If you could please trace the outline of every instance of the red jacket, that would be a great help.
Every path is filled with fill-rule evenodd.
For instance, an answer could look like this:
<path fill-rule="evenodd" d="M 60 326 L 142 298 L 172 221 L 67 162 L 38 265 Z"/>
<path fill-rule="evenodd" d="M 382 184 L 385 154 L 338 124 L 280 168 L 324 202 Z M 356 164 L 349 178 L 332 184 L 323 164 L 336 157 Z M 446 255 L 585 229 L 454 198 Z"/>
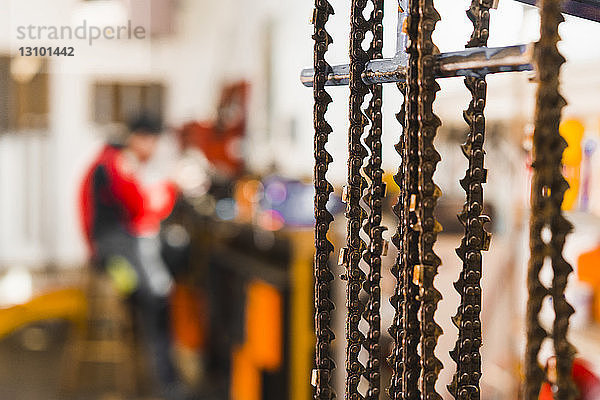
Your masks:
<path fill-rule="evenodd" d="M 576 359 L 573 364 L 572 376 L 579 392 L 578 400 L 596 400 L 600 399 L 600 379 L 591 372 L 584 361 L 580 359 Z M 540 392 L 539 400 L 553 400 L 553 394 L 551 385 L 548 383 L 544 383 Z"/>
<path fill-rule="evenodd" d="M 177 196 L 177 188 L 171 183 L 162 183 L 148 187 L 144 187 L 135 175 L 124 156 L 120 147 L 112 145 L 106 145 L 101 151 L 86 173 L 79 193 L 80 215 L 84 233 L 90 247 L 93 251 L 93 244 L 98 235 L 107 234 L 116 229 L 125 230 L 134 236 L 159 233 L 160 222 L 170 214 Z"/>

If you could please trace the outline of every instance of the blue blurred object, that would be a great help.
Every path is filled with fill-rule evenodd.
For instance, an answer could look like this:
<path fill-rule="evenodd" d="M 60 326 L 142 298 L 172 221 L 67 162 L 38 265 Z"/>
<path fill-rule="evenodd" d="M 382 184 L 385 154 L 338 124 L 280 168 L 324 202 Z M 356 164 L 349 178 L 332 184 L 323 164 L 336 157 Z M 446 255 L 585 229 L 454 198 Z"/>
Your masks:
<path fill-rule="evenodd" d="M 591 187 L 591 180 L 592 166 L 591 159 L 598 146 L 597 140 L 589 139 L 584 142 L 584 146 L 583 175 L 582 182 L 582 186 L 580 202 L 580 210 L 586 212 L 589 208 L 589 203 Z"/>
<path fill-rule="evenodd" d="M 225 198 L 217 201 L 215 208 L 215 212 L 218 218 L 222 220 L 229 221 L 234 219 L 237 215 L 237 205 L 234 199 L 230 198 Z"/>
<path fill-rule="evenodd" d="M 313 205 L 315 191 L 313 185 L 296 180 L 287 179 L 277 176 L 271 176 L 264 179 L 263 183 L 264 187 L 264 196 L 260 203 L 262 210 L 273 210 L 277 212 L 282 216 L 287 227 L 313 227 L 315 222 Z M 344 207 L 340 197 L 332 192 L 327 207 L 332 214 L 336 214 L 342 212 Z"/>

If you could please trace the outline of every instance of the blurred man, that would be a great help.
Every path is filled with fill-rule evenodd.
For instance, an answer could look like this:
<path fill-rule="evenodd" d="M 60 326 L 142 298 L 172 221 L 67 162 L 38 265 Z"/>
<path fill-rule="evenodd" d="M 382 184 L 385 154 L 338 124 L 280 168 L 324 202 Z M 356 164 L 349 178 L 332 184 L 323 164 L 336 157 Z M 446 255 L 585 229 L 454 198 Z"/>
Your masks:
<path fill-rule="evenodd" d="M 93 264 L 108 274 L 118 292 L 131 301 L 144 342 L 149 352 L 165 396 L 170 400 L 180 400 L 182 396 L 178 378 L 170 356 L 168 300 L 173 284 L 172 278 L 161 256 L 158 236 L 161 221 L 169 215 L 176 199 L 177 189 L 172 183 L 166 182 L 149 187 L 141 183 L 139 175 L 140 169 L 154 155 L 162 128 L 161 120 L 145 113 L 129 123 L 129 133 L 123 144 L 107 144 L 100 152 L 86 174 L 80 193 L 81 212 L 85 235 L 90 246 Z"/>

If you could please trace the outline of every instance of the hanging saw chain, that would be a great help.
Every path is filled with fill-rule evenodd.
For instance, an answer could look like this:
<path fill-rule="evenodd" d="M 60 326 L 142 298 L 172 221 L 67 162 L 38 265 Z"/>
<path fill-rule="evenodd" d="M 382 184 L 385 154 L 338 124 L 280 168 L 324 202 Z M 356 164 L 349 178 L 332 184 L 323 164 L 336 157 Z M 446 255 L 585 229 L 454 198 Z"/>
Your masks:
<path fill-rule="evenodd" d="M 367 152 L 361 140 L 368 121 L 362 109 L 366 94 L 370 91 L 368 87 L 360 78 L 369 55 L 363 50 L 362 45 L 369 27 L 363 15 L 367 0 L 352 0 L 350 15 L 351 22 L 350 37 L 350 89 L 348 147 L 348 170 L 347 185 L 344 189 L 343 200 L 346 204 L 347 230 L 347 237 L 346 247 L 340 251 L 340 262 L 345 268 L 344 280 L 346 280 L 346 303 L 348 311 L 346 318 L 346 375 L 345 400 L 358 400 L 363 398 L 359 393 L 359 384 L 366 370 L 359 360 L 359 354 L 363 346 L 368 347 L 364 335 L 359 328 L 359 324 L 364 315 L 365 308 L 360 296 L 365 280 L 365 274 L 360 265 L 363 253 L 367 248 L 365 243 L 360 236 L 360 232 L 367 214 L 360 204 L 363 192 L 367 188 L 366 181 L 361 172 Z"/>
<path fill-rule="evenodd" d="M 381 379 L 380 375 L 381 363 L 380 337 L 381 333 L 381 315 L 380 311 L 381 295 L 380 283 L 381 279 L 381 256 L 387 254 L 387 244 L 382 235 L 387 228 L 382 225 L 382 210 L 383 202 L 386 192 L 386 186 L 383 182 L 382 155 L 382 84 L 369 85 L 371 97 L 366 113 L 370 121 L 369 135 L 364 139 L 369 151 L 369 159 L 363 171 L 368 180 L 369 186 L 364 192 L 363 201 L 368 207 L 369 215 L 363 227 L 364 232 L 369 236 L 369 244 L 363 255 L 363 259 L 369 265 L 369 272 L 364 287 L 368 295 L 365 314 L 369 327 L 365 343 L 369 356 L 365 376 L 369 384 L 365 400 L 379 400 L 381 389 Z M 369 60 L 382 58 L 383 40 L 383 0 L 372 0 L 373 8 L 368 25 L 373 37 L 367 55 Z"/>
<path fill-rule="evenodd" d="M 550 335 L 553 341 L 556 360 L 557 389 L 554 398 L 558 400 L 574 400 L 577 396 L 577 391 L 571 378 L 574 350 L 567 340 L 569 320 L 574 311 L 565 298 L 565 290 L 572 268 L 562 256 L 566 236 L 573 227 L 562 214 L 562 205 L 565 191 L 569 188 L 562 174 L 562 163 L 563 151 L 567 146 L 559 131 L 561 112 L 566 103 L 559 92 L 559 79 L 560 69 L 565 60 L 556 48 L 559 38 L 558 28 L 563 19 L 560 0 L 541 0 L 540 13 L 542 27 L 540 39 L 535 48 L 535 60 L 538 83 L 536 98 L 535 127 L 533 138 L 533 172 L 531 198 L 530 237 L 530 257 L 527 284 L 529 295 L 526 313 L 527 325 L 527 341 L 525 353 L 525 377 L 524 400 L 537 400 L 544 377 L 544 372 L 539 364 L 538 357 L 542 342 Z M 543 303 L 547 296 L 551 296 L 555 315 L 551 335 L 540 325 L 539 316 Z M 551 287 L 547 288 L 541 283 L 539 275 L 547 258 L 551 263 L 553 274 Z M 550 239 L 544 238 L 549 233 Z"/>
<path fill-rule="evenodd" d="M 460 304 L 456 314 L 452 319 L 459 332 L 455 347 L 450 354 L 458 366 L 448 389 L 456 400 L 480 400 L 481 359 L 480 348 L 482 341 L 481 322 L 480 318 L 482 295 L 481 285 L 482 269 L 482 251 L 488 250 L 491 236 L 485 229 L 484 225 L 489 221 L 489 217 L 482 215 L 483 207 L 483 185 L 486 181 L 487 171 L 484 167 L 485 118 L 484 113 L 486 101 L 486 77 L 466 77 L 465 84 L 473 96 L 468 108 L 463 112 L 464 118 L 469 126 L 469 131 L 466 141 L 462 146 L 463 153 L 468 160 L 468 168 L 464 177 L 460 183 L 466 193 L 466 201 L 458 217 L 465 230 L 465 234 L 456 253 L 464 264 L 458 280 L 454 285 L 460 296 Z M 466 47 L 486 47 L 489 34 L 490 8 L 495 5 L 491 1 L 473 0 L 467 14 L 475 27 Z"/>
<path fill-rule="evenodd" d="M 398 218 L 399 224 L 392 241 L 399 250 L 395 263 L 390 270 L 396 281 L 396 287 L 390 301 L 395 310 L 395 315 L 389 330 L 393 340 L 393 349 L 388 361 L 392 367 L 392 380 L 388 391 L 391 400 L 419 400 L 421 396 L 418 383 L 420 375 L 420 359 L 418 348 L 421 336 L 419 327 L 418 312 L 420 308 L 419 287 L 413 281 L 413 266 L 419 264 L 419 253 L 418 232 L 414 229 L 417 222 L 416 206 L 419 193 L 418 171 L 419 167 L 418 136 L 418 112 L 417 50 L 415 45 L 408 46 L 407 36 L 416 37 L 418 29 L 419 15 L 415 13 L 408 15 L 408 4 L 401 1 L 399 5 L 398 40 L 398 54 L 404 51 L 409 55 L 407 59 L 407 81 L 398 83 L 398 87 L 404 96 L 404 101 L 400 112 L 396 117 L 404 129 L 396 149 L 401 157 L 401 165 L 394 179 L 401 190 L 398 201 L 392 209 Z"/>
<path fill-rule="evenodd" d="M 561 173 L 561 159 L 565 144 L 558 134 L 560 111 L 565 102 L 558 93 L 558 73 L 563 60 L 556 48 L 561 9 L 559 0 L 542 0 L 542 35 L 538 44 L 486 48 L 489 29 L 489 9 L 496 6 L 497 0 L 473 0 L 468 15 L 475 28 L 466 50 L 439 54 L 430 37 L 439 18 L 431 0 L 399 0 L 398 46 L 394 58 L 382 59 L 383 0 L 351 0 L 350 64 L 331 67 L 324 59 L 331 40 L 324 26 L 333 10 L 327 0 L 315 0 L 314 23 L 315 57 L 314 68 L 302 71 L 301 81 L 314 90 L 315 164 L 315 246 L 316 368 L 313 372 L 314 398 L 320 400 L 336 398 L 330 382 L 334 365 L 329 347 L 334 337 L 330 324 L 334 306 L 329 295 L 333 275 L 328 262 L 333 247 L 327 236 L 332 217 L 326 206 L 332 187 L 325 177 L 332 159 L 325 147 L 332 128 L 324 119 L 331 98 L 325 90 L 326 85 L 350 85 L 350 111 L 348 181 L 342 196 L 347 205 L 347 242 L 338 259 L 345 268 L 343 279 L 347 280 L 346 361 L 346 400 L 377 399 L 381 397 L 380 302 L 381 257 L 387 246 L 382 237 L 382 204 L 385 194 L 381 165 L 382 104 L 382 83 L 396 82 L 405 99 L 397 118 L 405 129 L 396 148 L 402 159 L 400 168 L 394 178 L 400 189 L 400 195 L 393 209 L 399 220 L 393 241 L 400 251 L 391 270 L 397 282 L 390 301 L 396 312 L 389 332 L 394 342 L 390 359 L 392 377 L 388 392 L 393 400 L 440 400 L 435 388 L 442 365 L 434 353 L 441 330 L 433 318 L 441 296 L 433 284 L 441 260 L 432 250 L 441 227 L 434 217 L 434 209 L 441 192 L 432 179 L 440 157 L 432 144 L 441 121 L 433 113 L 433 102 L 439 89 L 435 78 L 462 76 L 473 98 L 463 116 L 470 127 L 466 142 L 462 147 L 469 164 L 462 186 L 466 193 L 466 201 L 460 218 L 466 233 L 457 252 L 463 263 L 463 269 L 455 286 L 461 297 L 461 303 L 453 320 L 459 331 L 457 343 L 451 354 L 458 367 L 448 389 L 457 400 L 480 400 L 481 356 L 481 252 L 488 249 L 491 236 L 483 229 L 489 218 L 483 215 L 483 186 L 487 175 L 484 165 L 486 75 L 490 73 L 531 70 L 535 64 L 539 80 L 534 148 L 531 231 L 531 257 L 528 281 L 529 291 L 525 399 L 536 400 L 543 377 L 537 358 L 542 341 L 549 335 L 539 326 L 538 315 L 545 296 L 552 296 L 556 316 L 552 332 L 558 363 L 557 400 L 572 400 L 575 392 L 570 377 L 573 351 L 566 339 L 569 315 L 574 311 L 565 300 L 564 291 L 571 268 L 562 257 L 564 240 L 571 227 L 561 214 L 561 204 L 567 185 Z M 596 0 L 566 0 L 562 11 L 598 21 Z M 547 289 L 540 283 L 538 275 L 546 258 L 550 258 L 554 272 L 552 287 Z M 369 50 L 363 50 L 363 43 L 369 30 L 373 36 Z M 358 358 L 363 348 L 369 353 L 366 368 Z M 363 17 L 368 1 L 372 2 L 373 10 L 368 21 Z M 361 332 L 359 325 L 363 317 L 368 324 L 368 333 Z M 364 396 L 359 387 L 363 377 L 369 384 Z M 550 230 L 551 240 L 543 241 L 543 230 Z M 363 109 L 367 94 L 371 95 L 368 108 Z M 368 237 L 368 244 L 360 236 L 361 228 Z M 369 134 L 363 138 L 365 129 L 370 123 Z M 368 276 L 361 266 L 368 266 Z"/>
<path fill-rule="evenodd" d="M 333 14 L 333 8 L 327 0 L 315 0 L 315 5 L 313 17 L 314 31 L 314 85 L 313 89 L 314 99 L 314 149 L 315 163 L 314 174 L 315 196 L 314 202 L 315 214 L 315 254 L 314 263 L 315 285 L 315 322 L 316 344 L 315 362 L 316 366 L 311 379 L 315 389 L 314 400 L 331 400 L 335 398 L 335 393 L 331 385 L 331 375 L 335 366 L 331 352 L 331 343 L 335 337 L 331 325 L 331 321 L 334 304 L 331 299 L 331 286 L 334 276 L 330 268 L 330 263 L 329 259 L 334 247 L 327 237 L 330 224 L 333 220 L 333 215 L 327 210 L 327 203 L 334 187 L 327 180 L 326 174 L 332 158 L 325 148 L 332 129 L 325 119 L 325 114 L 332 99 L 325 89 L 326 80 L 330 67 L 325 59 L 325 54 L 332 40 L 325 27 L 330 15 Z"/>
<path fill-rule="evenodd" d="M 442 332 L 441 327 L 435 322 L 434 318 L 438 303 L 441 299 L 441 295 L 434 285 L 434 279 L 441 261 L 433 249 L 438 234 L 441 230 L 441 226 L 434 216 L 434 210 L 441 191 L 433 181 L 433 177 L 437 164 L 441 159 L 433 144 L 441 120 L 433 113 L 433 105 L 439 86 L 435 79 L 435 63 L 434 52 L 437 50 L 431 39 L 434 28 L 440 17 L 431 0 L 412 1 L 409 7 L 409 19 L 414 15 L 419 16 L 417 33 L 409 30 L 409 48 L 416 46 L 417 63 L 418 101 L 417 111 L 418 123 L 418 149 L 419 161 L 418 176 L 417 219 L 414 229 L 418 232 L 419 250 L 419 265 L 414 265 L 413 278 L 419 287 L 419 299 L 421 303 L 419 311 L 421 366 L 420 389 L 422 398 L 429 400 L 442 400 L 435 387 L 438 376 L 443 366 L 435 354 L 438 339 Z M 409 51 L 409 58 L 413 55 Z"/>
<path fill-rule="evenodd" d="M 371 0 L 373 7 L 369 20 L 364 19 L 364 13 L 367 4 L 367 0 L 353 0 L 351 8 L 350 52 L 350 122 L 348 140 L 348 184 L 345 188 L 343 199 L 347 205 L 347 247 L 342 249 L 340 260 L 346 268 L 348 314 L 346 324 L 346 399 L 359 399 L 364 397 L 358 392 L 362 375 L 368 381 L 368 389 L 364 398 L 374 400 L 380 397 L 380 300 L 381 258 L 386 246 L 381 233 L 386 229 L 381 225 L 382 209 L 382 200 L 385 195 L 381 165 L 382 149 L 381 139 L 382 127 L 381 107 L 382 103 L 382 85 L 366 85 L 361 78 L 368 60 L 381 58 L 383 45 L 383 0 Z M 358 359 L 362 347 L 368 352 L 367 367 L 363 366 Z M 368 31 L 372 33 L 373 37 L 368 51 L 363 50 L 363 42 Z M 362 317 L 370 328 L 365 336 L 358 327 Z M 361 257 L 369 267 L 368 277 L 360 267 Z M 368 108 L 363 112 L 364 97 L 370 93 L 371 97 Z M 368 245 L 360 238 L 360 227 L 369 237 Z M 362 143 L 362 136 L 370 120 L 369 133 Z M 367 295 L 366 305 L 361 300 L 361 287 Z M 368 210 L 362 209 L 361 200 Z"/>

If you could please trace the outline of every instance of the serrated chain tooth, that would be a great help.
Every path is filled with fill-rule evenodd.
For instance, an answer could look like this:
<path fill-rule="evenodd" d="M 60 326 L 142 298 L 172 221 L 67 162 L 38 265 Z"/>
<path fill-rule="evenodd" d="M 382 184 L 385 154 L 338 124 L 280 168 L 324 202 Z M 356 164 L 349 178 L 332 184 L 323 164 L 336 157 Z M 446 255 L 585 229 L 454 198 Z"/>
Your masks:
<path fill-rule="evenodd" d="M 468 142 L 465 143 L 460 146 L 463 153 L 463 154 L 466 158 L 470 158 L 471 154 L 471 151 L 472 143 Z M 466 121 L 469 123 L 470 123 L 470 121 Z"/>
<path fill-rule="evenodd" d="M 468 213 L 465 211 L 461 212 L 463 213 L 457 214 L 457 218 L 463 227 L 466 227 L 468 217 Z"/>
<path fill-rule="evenodd" d="M 466 191 L 468 191 L 471 183 L 471 179 L 470 176 L 469 176 L 460 180 L 459 182 L 462 188 Z"/>
<path fill-rule="evenodd" d="M 451 318 L 454 325 L 458 328 L 460 328 L 461 324 L 461 315 L 460 313 L 456 313 L 458 314 L 456 315 Z M 456 351 L 458 351 L 458 344 L 457 342 Z"/>
<path fill-rule="evenodd" d="M 461 275 L 461 278 L 455 282 L 454 283 L 453 285 L 457 292 L 461 293 L 464 287 L 464 281 Z"/>

